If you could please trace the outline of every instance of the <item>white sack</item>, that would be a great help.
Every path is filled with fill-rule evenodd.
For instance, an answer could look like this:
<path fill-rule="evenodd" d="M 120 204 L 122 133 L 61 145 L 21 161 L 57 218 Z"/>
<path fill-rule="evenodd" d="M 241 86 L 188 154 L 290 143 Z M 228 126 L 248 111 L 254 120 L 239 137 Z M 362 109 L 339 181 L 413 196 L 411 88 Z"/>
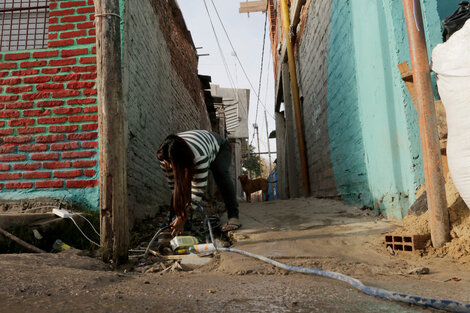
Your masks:
<path fill-rule="evenodd" d="M 449 169 L 455 185 L 466 204 L 470 207 L 470 20 L 468 20 L 462 28 L 451 36 L 447 42 L 437 45 L 432 52 L 432 68 L 437 77 L 437 85 L 441 99 L 446 110 L 448 131 L 447 154 Z"/>

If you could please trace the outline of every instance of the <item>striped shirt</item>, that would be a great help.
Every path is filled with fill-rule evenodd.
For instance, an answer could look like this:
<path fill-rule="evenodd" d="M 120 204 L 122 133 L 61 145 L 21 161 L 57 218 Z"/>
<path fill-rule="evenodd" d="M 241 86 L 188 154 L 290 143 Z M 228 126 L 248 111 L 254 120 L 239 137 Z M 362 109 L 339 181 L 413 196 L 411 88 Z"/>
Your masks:
<path fill-rule="evenodd" d="M 210 165 L 215 159 L 219 151 L 220 146 L 224 139 L 219 134 L 203 130 L 192 130 L 176 134 L 180 137 L 189 145 L 194 155 L 194 162 L 195 166 L 194 171 L 194 175 L 191 184 L 191 192 L 192 208 L 195 209 L 203 196 L 206 185 L 207 187 L 208 172 Z M 164 166 L 163 162 L 161 162 L 161 167 L 166 173 L 168 183 L 172 191 L 174 190 L 174 179 L 172 171 L 166 172 Z"/>

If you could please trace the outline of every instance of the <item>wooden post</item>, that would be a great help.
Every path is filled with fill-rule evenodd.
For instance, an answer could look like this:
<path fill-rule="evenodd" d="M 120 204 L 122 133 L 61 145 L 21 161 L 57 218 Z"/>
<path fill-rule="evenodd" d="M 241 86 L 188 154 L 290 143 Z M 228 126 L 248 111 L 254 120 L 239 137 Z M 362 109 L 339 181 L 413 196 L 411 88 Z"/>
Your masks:
<path fill-rule="evenodd" d="M 102 258 L 106 262 L 112 259 L 116 265 L 127 262 L 128 255 L 129 241 L 126 170 L 126 156 L 122 86 L 121 61 L 121 50 L 119 4 L 119 0 L 95 0 L 96 21 L 97 59 L 97 79 L 99 130 L 99 157 L 100 215 Z"/>
<path fill-rule="evenodd" d="M 415 92 L 417 108 L 419 116 L 419 125 L 423 158 L 426 189 L 429 214 L 429 221 L 431 232 L 431 239 L 434 248 L 439 248 L 450 240 L 449 221 L 446 198 L 439 139 L 434 101 L 426 43 L 420 4 L 420 0 L 403 0 L 404 11 L 410 49 L 411 62 L 413 75 L 413 84 Z"/>

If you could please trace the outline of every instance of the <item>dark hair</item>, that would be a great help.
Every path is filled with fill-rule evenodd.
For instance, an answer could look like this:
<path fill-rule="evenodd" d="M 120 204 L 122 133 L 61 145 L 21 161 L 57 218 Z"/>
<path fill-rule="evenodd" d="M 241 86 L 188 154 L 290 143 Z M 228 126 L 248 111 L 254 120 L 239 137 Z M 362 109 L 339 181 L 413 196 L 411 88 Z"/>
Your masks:
<path fill-rule="evenodd" d="M 173 172 L 174 182 L 173 207 L 176 214 L 181 217 L 186 218 L 186 207 L 191 204 L 191 182 L 194 175 L 194 154 L 188 144 L 180 137 L 176 135 L 168 135 L 165 139 L 157 151 L 157 158 L 161 161 L 166 161 L 171 164 L 171 168 L 164 166 L 168 176 L 170 169 Z"/>

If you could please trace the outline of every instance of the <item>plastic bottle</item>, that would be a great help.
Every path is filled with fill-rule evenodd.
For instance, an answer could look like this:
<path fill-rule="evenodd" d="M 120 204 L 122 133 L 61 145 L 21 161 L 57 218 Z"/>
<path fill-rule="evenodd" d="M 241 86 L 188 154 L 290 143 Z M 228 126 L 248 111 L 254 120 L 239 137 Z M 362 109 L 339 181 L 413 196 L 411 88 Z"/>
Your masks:
<path fill-rule="evenodd" d="M 209 254 L 215 252 L 215 248 L 213 244 L 211 243 L 207 244 L 201 244 L 195 245 L 190 248 L 190 252 L 196 254 Z"/>
<path fill-rule="evenodd" d="M 173 250 L 187 248 L 198 244 L 198 239 L 192 236 L 175 236 L 170 242 L 170 244 Z"/>
<path fill-rule="evenodd" d="M 66 244 L 59 239 L 58 239 L 54 242 L 53 247 L 53 249 L 59 251 L 63 251 L 71 249 L 72 247 Z"/>

